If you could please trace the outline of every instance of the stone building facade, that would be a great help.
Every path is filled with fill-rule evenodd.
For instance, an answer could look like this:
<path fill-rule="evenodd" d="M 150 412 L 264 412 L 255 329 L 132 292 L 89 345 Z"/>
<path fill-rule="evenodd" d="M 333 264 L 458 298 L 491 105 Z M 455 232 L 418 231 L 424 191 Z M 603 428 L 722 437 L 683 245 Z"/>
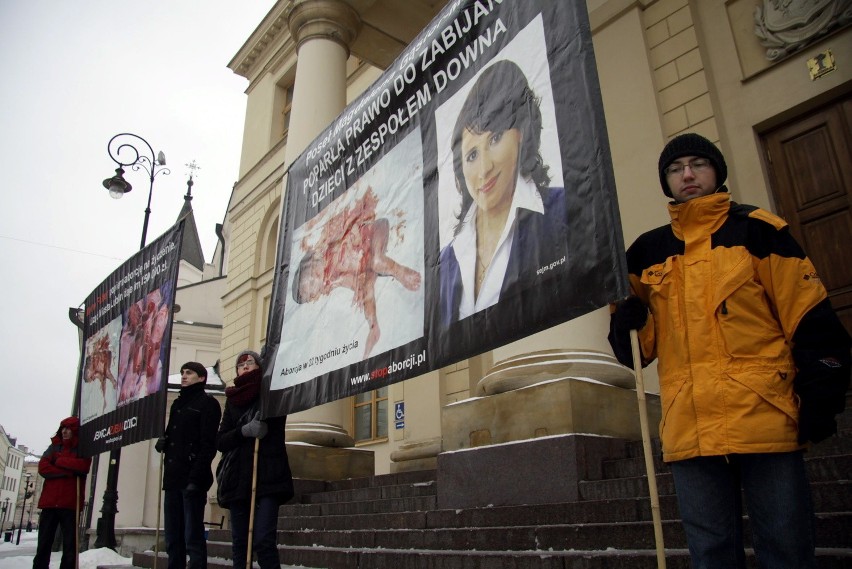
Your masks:
<path fill-rule="evenodd" d="M 782 11 L 769 0 L 587 0 L 626 244 L 644 231 L 669 222 L 655 164 L 667 139 L 686 131 L 697 132 L 718 143 L 728 160 L 728 185 L 735 201 L 754 204 L 787 217 L 793 231 L 811 253 L 845 322 L 852 328 L 852 274 L 831 261 L 852 233 L 849 162 L 852 139 L 852 68 L 847 60 L 852 50 L 852 29 L 833 3 L 792 2 Z M 228 66 L 247 80 L 247 105 L 240 168 L 224 224 L 227 288 L 224 299 L 221 357 L 225 369 L 231 369 L 235 355 L 245 349 L 257 350 L 266 342 L 281 202 L 287 166 L 352 100 L 365 90 L 446 3 L 440 0 L 278 0 Z M 544 378 L 589 377 L 624 390 L 624 379 L 615 371 L 606 339 L 609 311 L 604 307 L 585 316 L 464 361 L 369 394 L 333 402 L 290 416 L 290 441 L 302 441 L 321 432 L 348 434 L 358 449 L 372 451 L 375 473 L 429 466 L 440 451 L 565 432 L 612 432 L 613 418 L 585 417 L 578 410 L 567 421 L 556 417 L 564 411 L 547 405 L 553 394 L 529 398 L 523 429 L 510 431 L 489 419 L 502 407 L 516 409 L 517 399 L 472 404 L 478 398 L 501 395 L 487 383 L 520 378 L 518 386 L 529 387 L 530 365 L 544 365 Z M 575 385 L 558 395 L 566 401 L 595 401 L 603 409 L 616 404 L 628 431 L 636 422 L 634 406 L 605 390 L 589 394 Z M 654 366 L 644 373 L 649 392 L 659 390 Z M 393 412 L 401 402 L 405 409 L 404 425 L 397 429 Z M 797 19 L 813 23 L 804 30 L 794 25 Z"/>

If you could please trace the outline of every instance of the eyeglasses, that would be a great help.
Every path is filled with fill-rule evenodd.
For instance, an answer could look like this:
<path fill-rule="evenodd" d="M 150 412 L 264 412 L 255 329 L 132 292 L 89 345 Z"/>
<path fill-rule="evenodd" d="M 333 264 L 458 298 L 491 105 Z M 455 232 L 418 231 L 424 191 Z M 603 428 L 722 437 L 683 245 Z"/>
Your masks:
<path fill-rule="evenodd" d="M 690 161 L 688 164 L 674 163 L 664 169 L 666 176 L 682 176 L 687 165 L 694 173 L 700 173 L 711 167 L 710 161 L 706 159 L 700 158 Z"/>
<path fill-rule="evenodd" d="M 254 359 L 250 357 L 242 361 L 237 364 L 237 368 L 254 366 L 258 366 Z"/>

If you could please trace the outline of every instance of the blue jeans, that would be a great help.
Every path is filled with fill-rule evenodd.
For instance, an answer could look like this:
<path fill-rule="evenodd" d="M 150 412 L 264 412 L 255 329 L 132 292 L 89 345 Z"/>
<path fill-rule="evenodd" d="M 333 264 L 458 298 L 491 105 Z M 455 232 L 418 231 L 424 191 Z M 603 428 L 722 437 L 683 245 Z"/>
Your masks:
<path fill-rule="evenodd" d="M 277 527 L 279 504 L 276 498 L 265 496 L 257 497 L 254 515 L 252 549 L 257 558 L 260 569 L 280 568 L 280 563 L 277 547 Z M 245 569 L 248 540 L 248 530 L 250 514 L 250 500 L 237 500 L 230 505 L 232 540 L 232 565 L 234 569 Z"/>
<path fill-rule="evenodd" d="M 186 565 L 186 556 L 189 555 L 189 569 L 207 569 L 207 552 L 204 528 L 204 512 L 206 504 L 206 492 L 196 490 L 192 491 L 182 490 L 164 490 L 164 531 L 168 557 L 168 569 L 184 569 Z"/>
<path fill-rule="evenodd" d="M 764 569 L 806 569 L 815 567 L 813 508 L 802 451 L 787 453 L 747 454 L 696 458 L 670 463 L 680 511 L 694 569 L 726 569 L 746 567 L 743 543 L 742 495 L 744 495 L 753 537 L 753 543 L 759 566 Z"/>

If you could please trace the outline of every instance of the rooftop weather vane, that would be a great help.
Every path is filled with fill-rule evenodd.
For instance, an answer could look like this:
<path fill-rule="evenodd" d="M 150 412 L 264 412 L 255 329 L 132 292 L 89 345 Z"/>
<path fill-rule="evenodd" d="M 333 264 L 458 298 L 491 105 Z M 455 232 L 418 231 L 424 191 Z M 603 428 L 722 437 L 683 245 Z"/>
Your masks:
<path fill-rule="evenodd" d="M 197 165 L 195 160 L 190 161 L 192 162 L 184 165 L 190 170 L 190 175 L 187 184 L 187 193 L 185 197 L 191 199 L 191 189 L 193 185 L 193 178 L 197 171 L 201 169 L 200 166 Z"/>

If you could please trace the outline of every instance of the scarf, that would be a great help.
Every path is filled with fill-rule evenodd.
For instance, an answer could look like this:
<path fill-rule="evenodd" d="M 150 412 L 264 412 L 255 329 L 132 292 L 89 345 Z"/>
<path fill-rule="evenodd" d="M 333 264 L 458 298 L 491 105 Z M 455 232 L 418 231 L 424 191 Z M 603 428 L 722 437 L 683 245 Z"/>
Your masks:
<path fill-rule="evenodd" d="M 226 397 L 232 405 L 243 407 L 248 405 L 256 399 L 260 390 L 262 375 L 262 369 L 258 368 L 237 377 L 234 382 L 234 385 L 226 388 L 225 393 Z"/>

